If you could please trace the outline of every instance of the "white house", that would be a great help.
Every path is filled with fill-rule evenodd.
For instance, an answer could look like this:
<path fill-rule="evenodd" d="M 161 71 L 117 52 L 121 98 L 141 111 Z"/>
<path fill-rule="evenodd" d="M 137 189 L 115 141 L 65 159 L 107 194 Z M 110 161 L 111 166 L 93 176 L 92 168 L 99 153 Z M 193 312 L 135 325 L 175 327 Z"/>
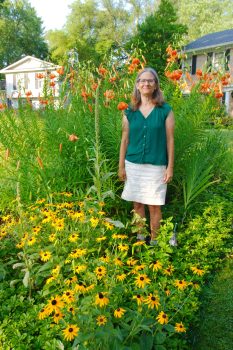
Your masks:
<path fill-rule="evenodd" d="M 30 102 L 34 108 L 39 108 L 40 105 L 46 104 L 48 100 L 46 95 L 48 94 L 56 100 L 59 95 L 59 84 L 58 80 L 59 76 L 58 72 L 61 67 L 32 56 L 25 56 L 25 57 L 1 70 L 0 71 L 1 74 L 5 74 L 6 80 L 6 97 L 8 106 L 12 106 L 13 108 L 17 108 L 19 103 L 19 97 L 21 102 Z"/>
<path fill-rule="evenodd" d="M 225 103 L 228 114 L 233 117 L 233 29 L 232 29 L 211 33 L 199 38 L 196 40 L 190 43 L 183 48 L 183 51 L 187 56 L 185 64 L 189 67 L 189 70 L 192 76 L 195 80 L 195 75 L 198 70 L 203 69 L 210 72 L 216 71 L 220 72 L 229 72 L 230 78 L 225 86 L 223 86 L 223 94 L 222 103 Z"/>

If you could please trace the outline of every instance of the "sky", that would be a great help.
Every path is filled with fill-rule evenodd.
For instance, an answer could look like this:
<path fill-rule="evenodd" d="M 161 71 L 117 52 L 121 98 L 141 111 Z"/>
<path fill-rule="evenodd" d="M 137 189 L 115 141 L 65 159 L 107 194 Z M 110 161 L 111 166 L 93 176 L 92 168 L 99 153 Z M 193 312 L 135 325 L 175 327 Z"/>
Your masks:
<path fill-rule="evenodd" d="M 38 16 L 42 19 L 45 29 L 45 33 L 47 30 L 54 29 L 61 29 L 66 22 L 66 18 L 70 11 L 68 5 L 69 5 L 75 1 L 73 0 L 29 0 L 29 1 L 36 11 Z"/>

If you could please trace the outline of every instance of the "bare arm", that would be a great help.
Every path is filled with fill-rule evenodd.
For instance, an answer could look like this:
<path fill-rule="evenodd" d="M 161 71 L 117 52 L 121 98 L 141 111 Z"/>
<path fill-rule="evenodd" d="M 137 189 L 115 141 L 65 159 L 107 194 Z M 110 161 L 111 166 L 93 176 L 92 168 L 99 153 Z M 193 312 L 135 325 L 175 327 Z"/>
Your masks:
<path fill-rule="evenodd" d="M 174 128 L 175 124 L 174 113 L 171 111 L 167 117 L 166 120 L 166 129 L 167 145 L 168 161 L 168 165 L 165 173 L 164 182 L 167 183 L 171 181 L 173 176 L 174 160 Z"/>
<path fill-rule="evenodd" d="M 125 163 L 125 157 L 129 140 L 129 123 L 126 116 L 124 114 L 122 122 L 122 135 L 120 148 L 119 163 L 119 169 L 118 174 L 119 178 L 121 181 L 125 181 L 126 180 Z"/>

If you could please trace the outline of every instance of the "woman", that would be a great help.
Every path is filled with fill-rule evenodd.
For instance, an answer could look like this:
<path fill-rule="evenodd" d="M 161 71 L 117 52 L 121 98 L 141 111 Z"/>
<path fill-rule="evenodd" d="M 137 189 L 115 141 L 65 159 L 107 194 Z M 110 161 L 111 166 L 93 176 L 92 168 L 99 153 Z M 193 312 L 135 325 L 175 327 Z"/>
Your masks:
<path fill-rule="evenodd" d="M 151 68 L 146 68 L 138 73 L 133 94 L 131 107 L 126 110 L 123 118 L 122 137 L 120 149 L 119 166 L 119 179 L 125 182 L 122 198 L 128 201 L 133 201 L 134 211 L 143 218 L 145 217 L 145 205 L 148 205 L 150 217 L 151 245 L 156 244 L 156 238 L 162 217 L 161 206 L 165 204 L 165 200 L 167 185 L 172 179 L 173 175 L 174 157 L 174 116 L 170 106 L 164 100 L 162 93 L 160 89 L 158 76 L 155 70 Z M 138 239 L 143 239 L 139 229 Z"/>

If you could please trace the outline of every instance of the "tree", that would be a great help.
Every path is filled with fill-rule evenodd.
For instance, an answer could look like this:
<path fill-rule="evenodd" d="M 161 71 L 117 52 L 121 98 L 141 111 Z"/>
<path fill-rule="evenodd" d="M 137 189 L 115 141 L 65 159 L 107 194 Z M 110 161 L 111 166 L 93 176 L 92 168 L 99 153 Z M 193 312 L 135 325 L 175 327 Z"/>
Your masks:
<path fill-rule="evenodd" d="M 24 55 L 33 55 L 44 60 L 48 54 L 48 47 L 43 36 L 42 20 L 37 16 L 34 7 L 33 9 L 27 0 L 5 0 L 0 7 L 0 35 L 1 39 L 0 54 L 0 67 L 3 67 L 13 63 L 19 59 Z"/>
<path fill-rule="evenodd" d="M 181 24 L 177 23 L 177 16 L 174 8 L 172 4 L 169 0 L 161 0 L 158 10 L 153 14 L 148 16 L 143 23 L 139 24 L 138 27 L 137 34 L 127 43 L 126 47 L 129 49 L 132 47 L 141 49 L 147 61 L 147 65 L 154 67 L 159 73 L 163 73 L 166 63 L 166 49 L 169 44 L 174 46 L 178 45 L 181 40 L 183 35 L 187 32 L 187 27 Z"/>
<path fill-rule="evenodd" d="M 200 1 L 192 0 L 173 0 L 173 3 L 176 9 L 179 21 L 188 27 L 188 34 L 186 38 L 186 42 L 192 41 L 202 36 L 210 33 L 233 28 L 233 0 L 204 0 Z"/>

